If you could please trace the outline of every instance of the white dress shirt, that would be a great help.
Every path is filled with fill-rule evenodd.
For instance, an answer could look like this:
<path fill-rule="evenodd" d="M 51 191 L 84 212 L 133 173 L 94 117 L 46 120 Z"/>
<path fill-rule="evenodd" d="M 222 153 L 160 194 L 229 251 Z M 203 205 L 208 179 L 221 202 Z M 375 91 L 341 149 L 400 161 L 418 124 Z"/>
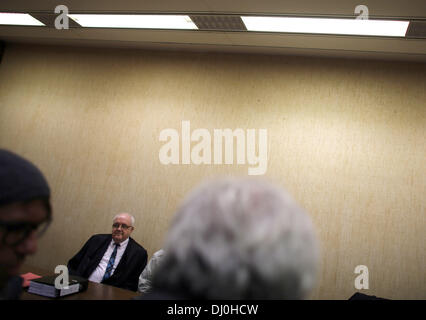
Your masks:
<path fill-rule="evenodd" d="M 104 275 L 110 258 L 114 250 L 115 246 L 115 242 L 112 240 L 107 249 L 99 264 L 92 274 L 90 276 L 88 280 L 94 282 L 100 283 L 102 280 Z M 112 276 L 114 272 L 121 259 L 122 256 L 126 249 L 127 245 L 129 241 L 129 238 L 124 241 L 120 243 L 120 245 L 117 249 L 117 251 L 115 260 L 113 268 L 111 272 Z"/>
<path fill-rule="evenodd" d="M 139 278 L 138 288 L 139 292 L 146 293 L 151 287 L 151 282 L 153 277 L 153 273 L 157 268 L 159 263 L 162 259 L 164 255 L 164 251 L 165 250 L 161 249 L 154 253 L 154 254 L 141 274 Z"/>

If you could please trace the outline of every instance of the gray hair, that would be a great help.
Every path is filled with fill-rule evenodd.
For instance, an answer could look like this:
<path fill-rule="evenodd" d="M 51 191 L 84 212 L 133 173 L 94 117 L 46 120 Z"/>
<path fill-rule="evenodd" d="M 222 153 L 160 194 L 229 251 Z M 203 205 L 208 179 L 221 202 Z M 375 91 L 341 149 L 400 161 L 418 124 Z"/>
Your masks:
<path fill-rule="evenodd" d="M 128 213 L 120 213 L 116 215 L 115 215 L 113 219 L 113 221 L 120 216 L 125 215 L 129 216 L 131 220 L 131 226 L 134 226 L 135 220 L 134 216 Z"/>
<path fill-rule="evenodd" d="M 227 178 L 207 183 L 196 189 L 184 202 L 175 217 L 166 239 L 164 260 L 153 282 L 160 288 L 167 288 L 188 296 L 213 299 L 304 299 L 315 284 L 319 251 L 313 226 L 309 218 L 283 190 L 265 181 L 247 178 Z"/>

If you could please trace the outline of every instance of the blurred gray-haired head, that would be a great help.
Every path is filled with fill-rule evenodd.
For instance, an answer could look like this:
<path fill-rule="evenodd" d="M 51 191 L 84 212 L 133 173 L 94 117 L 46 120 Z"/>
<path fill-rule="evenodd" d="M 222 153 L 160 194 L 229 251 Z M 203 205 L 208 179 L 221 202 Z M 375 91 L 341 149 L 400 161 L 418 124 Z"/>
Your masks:
<path fill-rule="evenodd" d="M 262 180 L 249 178 L 225 178 L 206 183 L 195 189 L 183 203 L 175 217 L 166 239 L 164 260 L 154 278 L 154 284 L 194 298 L 220 299 L 304 299 L 315 284 L 319 254 L 314 228 L 309 217 L 281 188 Z"/>

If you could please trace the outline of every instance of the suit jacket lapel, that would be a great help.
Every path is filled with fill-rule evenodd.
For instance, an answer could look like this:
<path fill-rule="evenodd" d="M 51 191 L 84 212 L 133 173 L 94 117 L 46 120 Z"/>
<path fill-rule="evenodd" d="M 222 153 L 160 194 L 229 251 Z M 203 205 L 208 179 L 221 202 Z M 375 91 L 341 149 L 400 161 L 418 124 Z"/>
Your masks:
<path fill-rule="evenodd" d="M 95 252 L 92 258 L 89 266 L 88 271 L 89 277 L 97 267 L 99 264 L 104 255 L 107 250 L 112 238 L 111 234 L 109 237 L 107 236 L 104 241 L 101 242 L 100 245 L 95 248 Z"/>

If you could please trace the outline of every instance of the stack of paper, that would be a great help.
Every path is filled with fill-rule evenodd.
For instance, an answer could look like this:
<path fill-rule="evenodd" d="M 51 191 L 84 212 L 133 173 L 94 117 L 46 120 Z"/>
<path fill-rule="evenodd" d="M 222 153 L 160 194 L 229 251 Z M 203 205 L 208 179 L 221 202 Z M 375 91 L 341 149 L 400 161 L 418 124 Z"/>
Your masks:
<path fill-rule="evenodd" d="M 88 285 L 88 280 L 80 277 L 74 276 L 69 276 L 69 282 L 68 286 L 61 288 L 55 288 L 55 279 L 57 275 L 48 276 L 37 279 L 30 281 L 30 285 L 28 291 L 30 293 L 36 294 L 40 295 L 54 298 L 68 295 L 86 290 Z"/>

